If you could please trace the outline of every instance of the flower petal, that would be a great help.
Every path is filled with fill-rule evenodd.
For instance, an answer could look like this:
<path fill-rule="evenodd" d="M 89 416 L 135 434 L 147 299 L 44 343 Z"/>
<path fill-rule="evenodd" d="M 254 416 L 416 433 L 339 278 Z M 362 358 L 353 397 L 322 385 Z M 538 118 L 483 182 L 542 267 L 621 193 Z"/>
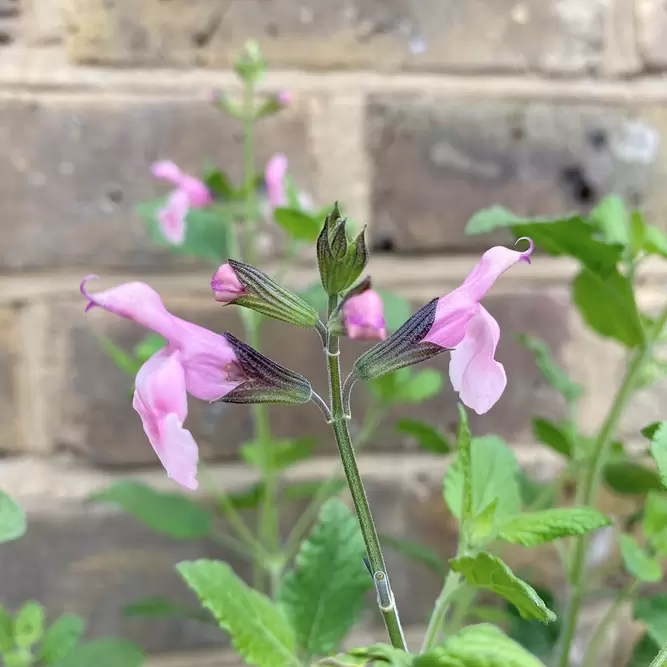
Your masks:
<path fill-rule="evenodd" d="M 286 205 L 287 200 L 285 182 L 285 177 L 288 165 L 288 160 L 285 154 L 279 153 L 275 153 L 269 160 L 265 169 L 265 181 L 268 199 L 272 209 Z"/>
<path fill-rule="evenodd" d="M 378 293 L 371 289 L 367 289 L 361 293 L 346 299 L 342 308 L 344 325 L 348 336 L 353 339 L 370 340 L 386 340 L 386 327 L 382 300 Z"/>
<path fill-rule="evenodd" d="M 234 270 L 229 263 L 222 264 L 213 276 L 211 282 L 211 288 L 214 292 L 215 300 L 222 303 L 228 303 L 241 295 L 247 292 L 239 280 Z"/>
<path fill-rule="evenodd" d="M 449 371 L 451 384 L 458 393 L 462 402 L 479 414 L 485 413 L 498 401 L 504 390 L 507 382 L 503 365 L 495 360 L 494 356 L 499 340 L 500 331 L 497 321 L 480 305 L 478 312 L 469 322 L 464 339 L 452 350 Z"/>
<path fill-rule="evenodd" d="M 196 209 L 202 208 L 210 204 L 213 200 L 209 190 L 205 183 L 198 179 L 187 174 L 183 174 L 179 184 L 179 190 L 185 193 L 188 199 L 190 207 Z"/>
<path fill-rule="evenodd" d="M 154 162 L 151 166 L 151 170 L 154 177 L 168 182 L 178 186 L 182 177 L 182 173 L 180 169 L 173 161 L 165 160 Z"/>
<path fill-rule="evenodd" d="M 459 288 L 453 291 L 439 299 L 436 308 L 435 319 L 427 335 L 423 338 L 423 342 L 430 342 L 445 348 L 454 348 L 464 339 L 469 321 L 477 312 L 479 305 Z"/>
<path fill-rule="evenodd" d="M 190 199 L 187 193 L 181 189 L 175 189 L 170 194 L 165 204 L 158 212 L 157 218 L 166 239 L 175 245 L 180 245 L 185 241 L 186 227 L 186 219 L 190 206 Z"/>

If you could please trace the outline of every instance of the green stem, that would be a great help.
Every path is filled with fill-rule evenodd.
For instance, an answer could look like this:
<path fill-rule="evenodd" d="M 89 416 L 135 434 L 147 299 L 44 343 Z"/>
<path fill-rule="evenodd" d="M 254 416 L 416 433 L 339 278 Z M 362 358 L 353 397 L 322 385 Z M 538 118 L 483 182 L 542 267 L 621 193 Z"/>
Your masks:
<path fill-rule="evenodd" d="M 665 307 L 648 333 L 644 344 L 630 356 L 624 377 L 596 439 L 590 459 L 582 471 L 581 481 L 577 488 L 577 504 L 592 505 L 595 499 L 602 470 L 608 458 L 610 443 L 627 404 L 634 391 L 637 381 L 645 363 L 651 359 L 655 342 L 667 322 L 667 305 Z M 570 577 L 570 593 L 564 617 L 564 622 L 555 663 L 556 667 L 568 667 L 570 651 L 585 590 L 584 580 L 586 555 L 588 542 L 587 535 L 576 538 L 571 564 Z"/>
<path fill-rule="evenodd" d="M 328 376 L 331 395 L 332 426 L 360 526 L 378 595 L 378 602 L 392 646 L 408 651 L 389 580 L 383 555 L 368 501 L 357 463 L 348 428 L 348 419 L 344 413 L 341 383 L 339 338 L 333 334 L 329 334 L 325 351 L 327 358 Z M 336 307 L 338 299 L 334 296 L 329 298 L 329 315 Z"/>
<path fill-rule="evenodd" d="M 445 581 L 445 583 L 437 600 L 425 635 L 421 649 L 421 654 L 429 651 L 436 643 L 447 613 L 453 599 L 463 584 L 462 576 L 450 569 Z"/>
<path fill-rule="evenodd" d="M 656 657 L 651 663 L 650 667 L 667 667 L 667 645 L 665 645 L 660 651 Z"/>

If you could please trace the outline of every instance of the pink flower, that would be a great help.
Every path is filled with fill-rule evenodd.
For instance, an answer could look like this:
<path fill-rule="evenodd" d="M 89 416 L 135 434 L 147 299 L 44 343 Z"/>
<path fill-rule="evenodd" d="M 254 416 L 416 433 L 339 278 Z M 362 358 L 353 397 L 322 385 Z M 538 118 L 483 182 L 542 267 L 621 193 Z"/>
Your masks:
<path fill-rule="evenodd" d="M 387 337 L 386 326 L 383 311 L 383 303 L 381 298 L 373 289 L 368 289 L 359 294 L 351 297 L 345 301 L 342 308 L 343 316 L 343 323 L 347 334 L 351 339 L 368 340 L 383 340 Z"/>
<path fill-rule="evenodd" d="M 292 100 L 292 96 L 290 92 L 286 90 L 281 90 L 277 95 L 277 102 L 283 106 L 286 106 L 290 104 Z"/>
<path fill-rule="evenodd" d="M 247 293 L 245 289 L 239 280 L 233 268 L 227 262 L 219 267 L 213 276 L 211 282 L 211 287 L 214 292 L 215 300 L 222 303 L 228 303 L 240 296 Z"/>
<path fill-rule="evenodd" d="M 287 196 L 285 178 L 288 166 L 288 159 L 283 153 L 277 153 L 269 159 L 265 169 L 265 182 L 269 204 L 272 209 L 285 206 L 287 203 Z"/>
<path fill-rule="evenodd" d="M 138 282 L 127 283 L 96 293 L 88 293 L 85 282 L 97 276 L 88 276 L 81 282 L 81 292 L 89 301 L 86 311 L 98 306 L 156 332 L 167 340 L 167 344 L 143 364 L 136 377 L 133 405 L 141 417 L 144 429 L 155 451 L 170 477 L 186 488 L 195 489 L 198 458 L 197 446 L 190 432 L 183 427 L 187 414 L 187 393 L 205 401 L 213 401 L 221 398 L 245 382 L 247 378 L 234 350 L 225 337 L 174 316 L 166 310 L 159 295 L 148 285 Z"/>
<path fill-rule="evenodd" d="M 494 358 L 500 335 L 498 323 L 480 303 L 482 299 L 500 275 L 520 261 L 529 262 L 534 245 L 531 239 L 518 239 L 529 241 L 529 249 L 523 253 L 499 246 L 488 249 L 470 273 L 461 286 L 438 300 L 433 324 L 423 340 L 447 348 L 452 348 L 449 370 L 450 380 L 454 389 L 458 392 L 462 402 L 479 414 L 487 412 L 498 400 L 504 391 L 507 381 L 503 365 Z"/>
<path fill-rule="evenodd" d="M 165 236 L 171 243 L 179 245 L 184 242 L 186 230 L 185 220 L 190 209 L 202 208 L 210 204 L 213 200 L 209 190 L 203 182 L 196 178 L 182 172 L 176 164 L 170 161 L 157 161 L 152 166 L 152 172 L 155 177 L 173 184 L 175 188 L 169 196 L 165 205 L 158 213 L 158 220 Z"/>

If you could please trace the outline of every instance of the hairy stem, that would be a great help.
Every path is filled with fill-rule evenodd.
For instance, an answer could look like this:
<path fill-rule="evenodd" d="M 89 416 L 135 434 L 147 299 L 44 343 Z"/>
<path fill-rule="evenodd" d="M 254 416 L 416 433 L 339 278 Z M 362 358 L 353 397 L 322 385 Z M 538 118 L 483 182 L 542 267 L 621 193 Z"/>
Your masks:
<path fill-rule="evenodd" d="M 407 648 L 396 605 L 391 588 L 382 551 L 363 483 L 358 467 L 348 428 L 348 417 L 344 413 L 339 356 L 339 338 L 329 333 L 325 350 L 327 361 L 331 400 L 332 426 L 365 544 L 378 596 L 378 602 L 392 646 L 405 650 Z M 329 315 L 334 311 L 337 305 L 337 297 L 329 297 Z"/>
<path fill-rule="evenodd" d="M 665 306 L 652 328 L 648 331 L 644 344 L 630 355 L 624 377 L 595 441 L 590 459 L 582 470 L 580 482 L 577 489 L 577 504 L 590 505 L 594 503 L 602 470 L 608 458 L 611 441 L 628 402 L 633 393 L 645 363 L 651 359 L 655 342 L 662 331 L 667 320 L 667 306 Z M 570 592 L 564 618 L 564 622 L 555 663 L 556 667 L 568 667 L 570 651 L 585 590 L 585 563 L 588 541 L 588 536 L 584 535 L 576 539 L 569 572 Z"/>

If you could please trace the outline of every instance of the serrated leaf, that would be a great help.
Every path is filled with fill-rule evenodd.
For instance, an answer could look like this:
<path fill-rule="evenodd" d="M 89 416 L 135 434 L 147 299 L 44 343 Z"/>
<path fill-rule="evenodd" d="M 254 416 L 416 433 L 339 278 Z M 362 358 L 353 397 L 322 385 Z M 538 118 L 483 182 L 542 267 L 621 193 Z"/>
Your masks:
<path fill-rule="evenodd" d="M 166 596 L 158 595 L 140 599 L 131 604 L 127 605 L 123 608 L 123 615 L 127 617 L 172 618 L 187 618 L 208 623 L 212 622 L 212 617 L 205 611 L 198 609 L 193 609 L 174 600 Z"/>
<path fill-rule="evenodd" d="M 472 438 L 471 447 L 472 471 L 473 515 L 478 515 L 497 498 L 496 518 L 500 522 L 517 513 L 521 505 L 521 499 L 519 485 L 517 480 L 518 464 L 512 451 L 504 440 L 494 435 Z M 444 496 L 449 509 L 459 519 L 463 489 L 463 477 L 457 455 L 446 471 L 444 482 Z"/>
<path fill-rule="evenodd" d="M 533 418 L 533 434 L 538 441 L 548 446 L 557 452 L 567 457 L 571 457 L 574 450 L 574 439 L 573 426 L 570 422 L 556 423 L 544 418 Z"/>
<path fill-rule="evenodd" d="M 241 457 L 249 464 L 264 470 L 280 471 L 310 457 L 317 442 L 315 438 L 307 437 L 293 440 L 286 439 L 278 440 L 272 440 L 267 442 L 257 441 L 244 444 L 240 450 Z"/>
<path fill-rule="evenodd" d="M 500 531 L 500 537 L 506 541 L 528 547 L 540 545 L 561 538 L 582 535 L 610 524 L 610 518 L 590 507 L 559 507 L 536 512 L 520 514 L 508 520 Z"/>
<path fill-rule="evenodd" d="M 517 338 L 520 344 L 532 351 L 535 357 L 536 364 L 543 376 L 568 402 L 573 402 L 580 398 L 583 393 L 583 387 L 570 379 L 566 373 L 561 367 L 553 358 L 547 344 L 543 341 L 535 337 L 528 334 L 519 334 Z"/>
<path fill-rule="evenodd" d="M 276 223 L 280 226 L 294 239 L 300 241 L 314 242 L 316 241 L 322 227 L 320 219 L 314 217 L 296 208 L 286 208 L 282 207 L 273 209 L 273 217 Z"/>
<path fill-rule="evenodd" d="M 524 581 L 517 577 L 501 559 L 486 552 L 481 552 L 474 556 L 464 556 L 450 561 L 451 568 L 456 572 L 461 573 L 469 584 L 490 590 L 513 604 L 523 618 L 534 618 L 546 623 L 553 621 L 556 617 L 532 587 Z"/>
<path fill-rule="evenodd" d="M 630 348 L 640 345 L 644 340 L 644 332 L 635 299 L 632 284 L 629 278 L 620 274 L 617 270 L 609 271 L 604 278 L 584 268 L 576 277 L 572 284 L 572 296 L 575 304 L 586 323 L 600 335 L 614 339 Z"/>
<path fill-rule="evenodd" d="M 73 614 L 63 614 L 46 630 L 37 655 L 38 659 L 46 665 L 51 665 L 62 658 L 66 657 L 79 643 L 84 633 L 86 624 L 84 619 L 77 615 Z"/>
<path fill-rule="evenodd" d="M 413 419 L 404 418 L 397 421 L 395 425 L 397 432 L 411 436 L 417 441 L 422 448 L 428 451 L 441 454 L 448 453 L 451 449 L 451 445 L 448 439 L 441 432 L 437 426 Z"/>
<path fill-rule="evenodd" d="M 0 544 L 15 540 L 23 536 L 26 530 L 26 518 L 23 510 L 9 495 L 0 490 Z"/>
<path fill-rule="evenodd" d="M 646 553 L 633 536 L 626 534 L 622 534 L 619 539 L 624 564 L 627 570 L 636 578 L 642 581 L 649 582 L 658 582 L 662 577 L 662 573 L 660 563 Z"/>
<path fill-rule="evenodd" d="M 447 569 L 443 563 L 442 559 L 431 549 L 417 542 L 403 538 L 398 538 L 384 533 L 379 535 L 382 545 L 400 553 L 421 563 L 437 574 L 444 577 L 447 573 Z"/>
<path fill-rule="evenodd" d="M 472 550 L 482 547 L 494 539 L 497 533 L 497 528 L 498 524 L 496 516 L 498 501 L 496 498 L 480 513 L 472 518 L 468 523 L 466 530 L 468 544 Z"/>
<path fill-rule="evenodd" d="M 624 201 L 618 194 L 609 194 L 604 197 L 594 208 L 590 213 L 589 218 L 591 223 L 599 229 L 605 242 L 609 244 L 616 244 L 624 246 L 628 245 L 630 241 L 628 215 Z"/>
<path fill-rule="evenodd" d="M 334 650 L 355 623 L 363 610 L 365 593 L 372 587 L 372 580 L 362 561 L 366 551 L 355 514 L 339 499 L 331 499 L 321 509 L 318 521 L 308 538 L 303 542 L 295 560 L 295 568 L 285 576 L 280 590 L 279 599 L 295 631 L 298 645 L 309 656 L 324 655 Z"/>
<path fill-rule="evenodd" d="M 172 253 L 195 257 L 218 264 L 225 260 L 229 253 L 229 225 L 231 221 L 229 216 L 225 214 L 222 206 L 213 206 L 201 209 L 190 209 L 186 218 L 186 231 L 184 243 L 178 246 L 170 242 L 164 235 L 158 220 L 158 213 L 166 201 L 163 199 L 140 203 L 135 209 L 146 225 L 150 238 L 156 245 L 168 247 Z"/>
<path fill-rule="evenodd" d="M 16 645 L 20 648 L 30 648 L 40 640 L 44 632 L 44 627 L 45 615 L 42 607 L 37 601 L 27 601 L 18 611 L 15 615 L 13 622 L 13 634 Z"/>
<path fill-rule="evenodd" d="M 606 275 L 613 270 L 621 256 L 622 245 L 610 245 L 595 238 L 596 228 L 578 215 L 553 219 L 545 218 L 526 218 L 518 216 L 502 207 L 495 206 L 478 212 L 471 218 L 466 227 L 466 232 L 471 234 L 487 232 L 500 227 L 510 227 L 515 237 L 527 236 L 531 238 L 539 248 L 554 256 L 569 256 L 578 259 L 590 270 L 600 275 Z"/>
<path fill-rule="evenodd" d="M 615 492 L 622 495 L 640 495 L 652 490 L 660 490 L 663 488 L 658 473 L 652 469 L 628 459 L 626 460 L 614 461 L 606 464 L 603 469 L 603 477 L 606 484 Z"/>
<path fill-rule="evenodd" d="M 432 651 L 433 655 L 437 656 L 438 662 L 433 664 L 442 667 L 544 667 L 543 663 L 517 643 L 508 637 L 499 629 L 487 624 L 480 624 L 466 627 L 457 634 L 449 637 Z"/>
<path fill-rule="evenodd" d="M 409 667 L 412 663 L 413 658 L 410 654 L 386 644 L 376 644 L 371 646 L 351 649 L 347 654 L 351 657 L 359 659 L 363 659 L 363 662 L 356 664 L 374 664 L 379 663 L 388 664 L 394 667 Z"/>
<path fill-rule="evenodd" d="M 667 488 L 667 421 L 662 421 L 652 436 L 651 441 L 651 454 L 657 466 L 660 479 L 663 487 Z"/>
<path fill-rule="evenodd" d="M 377 291 L 382 300 L 385 320 L 387 329 L 392 332 L 398 329 L 411 315 L 411 307 L 409 301 L 401 296 L 389 291 L 381 289 Z"/>
<path fill-rule="evenodd" d="M 659 646 L 667 644 L 667 595 L 663 594 L 658 594 L 651 597 L 641 597 L 633 600 L 633 617 L 641 621 L 646 625 L 647 631 L 652 640 Z"/>
<path fill-rule="evenodd" d="M 65 656 L 53 663 L 53 667 L 142 667 L 145 657 L 143 651 L 133 643 L 119 638 L 99 638 L 77 646 Z"/>
<path fill-rule="evenodd" d="M 208 560 L 179 562 L 177 569 L 188 585 L 195 593 L 204 607 L 213 613 L 220 626 L 230 634 L 234 647 L 247 663 L 264 667 L 281 667 L 300 664 L 295 655 L 295 635 L 282 611 L 265 596 L 247 586 L 225 562 Z"/>
<path fill-rule="evenodd" d="M 159 491 L 141 482 L 130 480 L 122 480 L 112 484 L 108 487 L 91 495 L 89 500 L 113 503 L 135 518 L 146 524 L 152 529 L 175 539 L 194 539 L 207 537 L 210 533 L 212 517 L 211 512 L 179 493 Z"/>

